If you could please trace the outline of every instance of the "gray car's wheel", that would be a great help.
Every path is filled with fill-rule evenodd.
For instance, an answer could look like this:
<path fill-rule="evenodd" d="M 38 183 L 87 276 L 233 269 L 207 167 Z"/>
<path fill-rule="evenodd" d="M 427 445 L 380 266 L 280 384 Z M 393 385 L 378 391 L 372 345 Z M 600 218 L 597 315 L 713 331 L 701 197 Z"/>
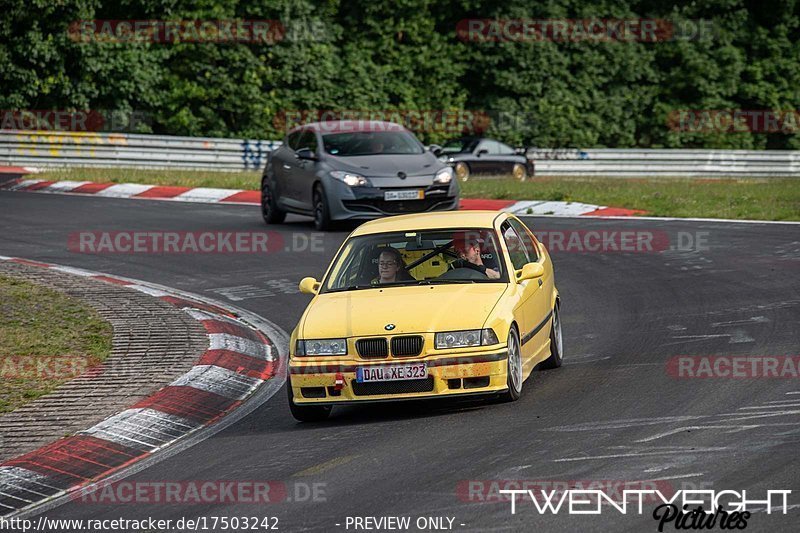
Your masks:
<path fill-rule="evenodd" d="M 316 422 L 326 420 L 330 415 L 332 408 L 331 406 L 311 405 L 298 405 L 294 403 L 291 382 L 287 379 L 286 385 L 288 393 L 288 399 L 291 413 L 296 420 L 303 422 Z"/>
<path fill-rule="evenodd" d="M 515 328 L 512 327 L 509 333 L 507 345 L 508 349 L 507 368 L 507 391 L 501 395 L 501 400 L 509 402 L 518 400 L 521 394 L 523 383 L 523 377 L 522 358 L 520 341 L 518 333 Z"/>
<path fill-rule="evenodd" d="M 283 223 L 286 217 L 286 212 L 279 208 L 273 193 L 266 180 L 262 181 L 261 198 L 261 205 L 262 217 L 267 224 L 278 224 Z"/>
<path fill-rule="evenodd" d="M 325 231 L 331 227 L 331 221 L 329 209 L 326 196 L 321 186 L 317 184 L 314 189 L 313 197 L 314 217 L 314 225 L 316 230 L 321 231 Z"/>
<path fill-rule="evenodd" d="M 463 162 L 457 162 L 454 168 L 455 173 L 458 179 L 462 181 L 467 181 L 470 176 L 470 169 L 467 163 Z"/>
<path fill-rule="evenodd" d="M 553 309 L 552 327 L 551 328 L 550 339 L 551 353 L 550 357 L 541 363 L 541 369 L 552 369 L 560 367 L 563 362 L 563 342 L 559 306 L 558 302 Z"/>

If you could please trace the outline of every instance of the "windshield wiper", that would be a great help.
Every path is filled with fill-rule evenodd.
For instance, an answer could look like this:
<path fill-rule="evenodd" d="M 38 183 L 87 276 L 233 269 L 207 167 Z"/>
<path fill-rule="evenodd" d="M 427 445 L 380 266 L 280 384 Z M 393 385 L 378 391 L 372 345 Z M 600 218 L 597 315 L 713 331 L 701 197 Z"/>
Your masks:
<path fill-rule="evenodd" d="M 431 279 L 429 280 L 421 280 L 417 283 L 420 285 L 443 284 L 469 284 L 478 282 L 477 280 L 465 279 Z"/>
<path fill-rule="evenodd" d="M 329 293 L 340 292 L 352 291 L 365 289 L 374 288 L 373 286 L 357 285 L 351 285 L 351 286 L 344 288 L 331 289 L 325 292 Z"/>

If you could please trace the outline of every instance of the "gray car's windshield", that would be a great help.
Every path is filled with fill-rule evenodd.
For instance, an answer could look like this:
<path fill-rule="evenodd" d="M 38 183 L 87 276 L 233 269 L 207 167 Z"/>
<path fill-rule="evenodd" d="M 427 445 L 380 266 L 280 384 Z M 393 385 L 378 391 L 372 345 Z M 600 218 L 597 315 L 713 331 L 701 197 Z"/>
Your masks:
<path fill-rule="evenodd" d="M 402 131 L 375 131 L 371 132 L 359 132 L 337 133 L 323 135 L 323 145 L 326 153 L 340 157 L 372 155 L 399 154 L 421 154 L 425 151 L 422 146 L 410 133 Z"/>

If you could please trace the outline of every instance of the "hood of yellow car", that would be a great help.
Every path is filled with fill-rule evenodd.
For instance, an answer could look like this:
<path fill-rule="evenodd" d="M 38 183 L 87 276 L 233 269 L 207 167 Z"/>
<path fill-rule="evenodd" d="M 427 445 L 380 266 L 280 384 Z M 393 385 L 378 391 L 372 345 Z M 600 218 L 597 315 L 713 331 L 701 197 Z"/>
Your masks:
<path fill-rule="evenodd" d="M 332 338 L 456 330 L 481 328 L 507 287 L 505 283 L 477 283 L 473 284 L 431 285 L 379 288 L 320 294 L 312 302 L 306 312 L 300 333 L 303 338 Z M 395 328 L 389 332 L 384 328 L 388 324 L 394 324 Z"/>

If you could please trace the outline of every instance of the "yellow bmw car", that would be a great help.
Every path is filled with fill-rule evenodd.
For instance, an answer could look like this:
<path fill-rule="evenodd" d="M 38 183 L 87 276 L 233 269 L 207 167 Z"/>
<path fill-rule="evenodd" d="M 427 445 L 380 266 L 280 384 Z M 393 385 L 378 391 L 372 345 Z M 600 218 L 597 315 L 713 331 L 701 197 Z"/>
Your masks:
<path fill-rule="evenodd" d="M 291 335 L 287 389 L 292 416 L 301 421 L 324 420 L 336 404 L 479 395 L 501 396 L 510 402 L 519 398 L 525 381 L 535 367 L 559 368 L 563 359 L 559 293 L 555 287 L 553 266 L 546 248 L 514 215 L 493 211 L 469 211 L 405 215 L 375 220 L 361 225 L 345 240 L 321 281 L 308 277 L 300 281 L 300 291 L 314 296 Z"/>

